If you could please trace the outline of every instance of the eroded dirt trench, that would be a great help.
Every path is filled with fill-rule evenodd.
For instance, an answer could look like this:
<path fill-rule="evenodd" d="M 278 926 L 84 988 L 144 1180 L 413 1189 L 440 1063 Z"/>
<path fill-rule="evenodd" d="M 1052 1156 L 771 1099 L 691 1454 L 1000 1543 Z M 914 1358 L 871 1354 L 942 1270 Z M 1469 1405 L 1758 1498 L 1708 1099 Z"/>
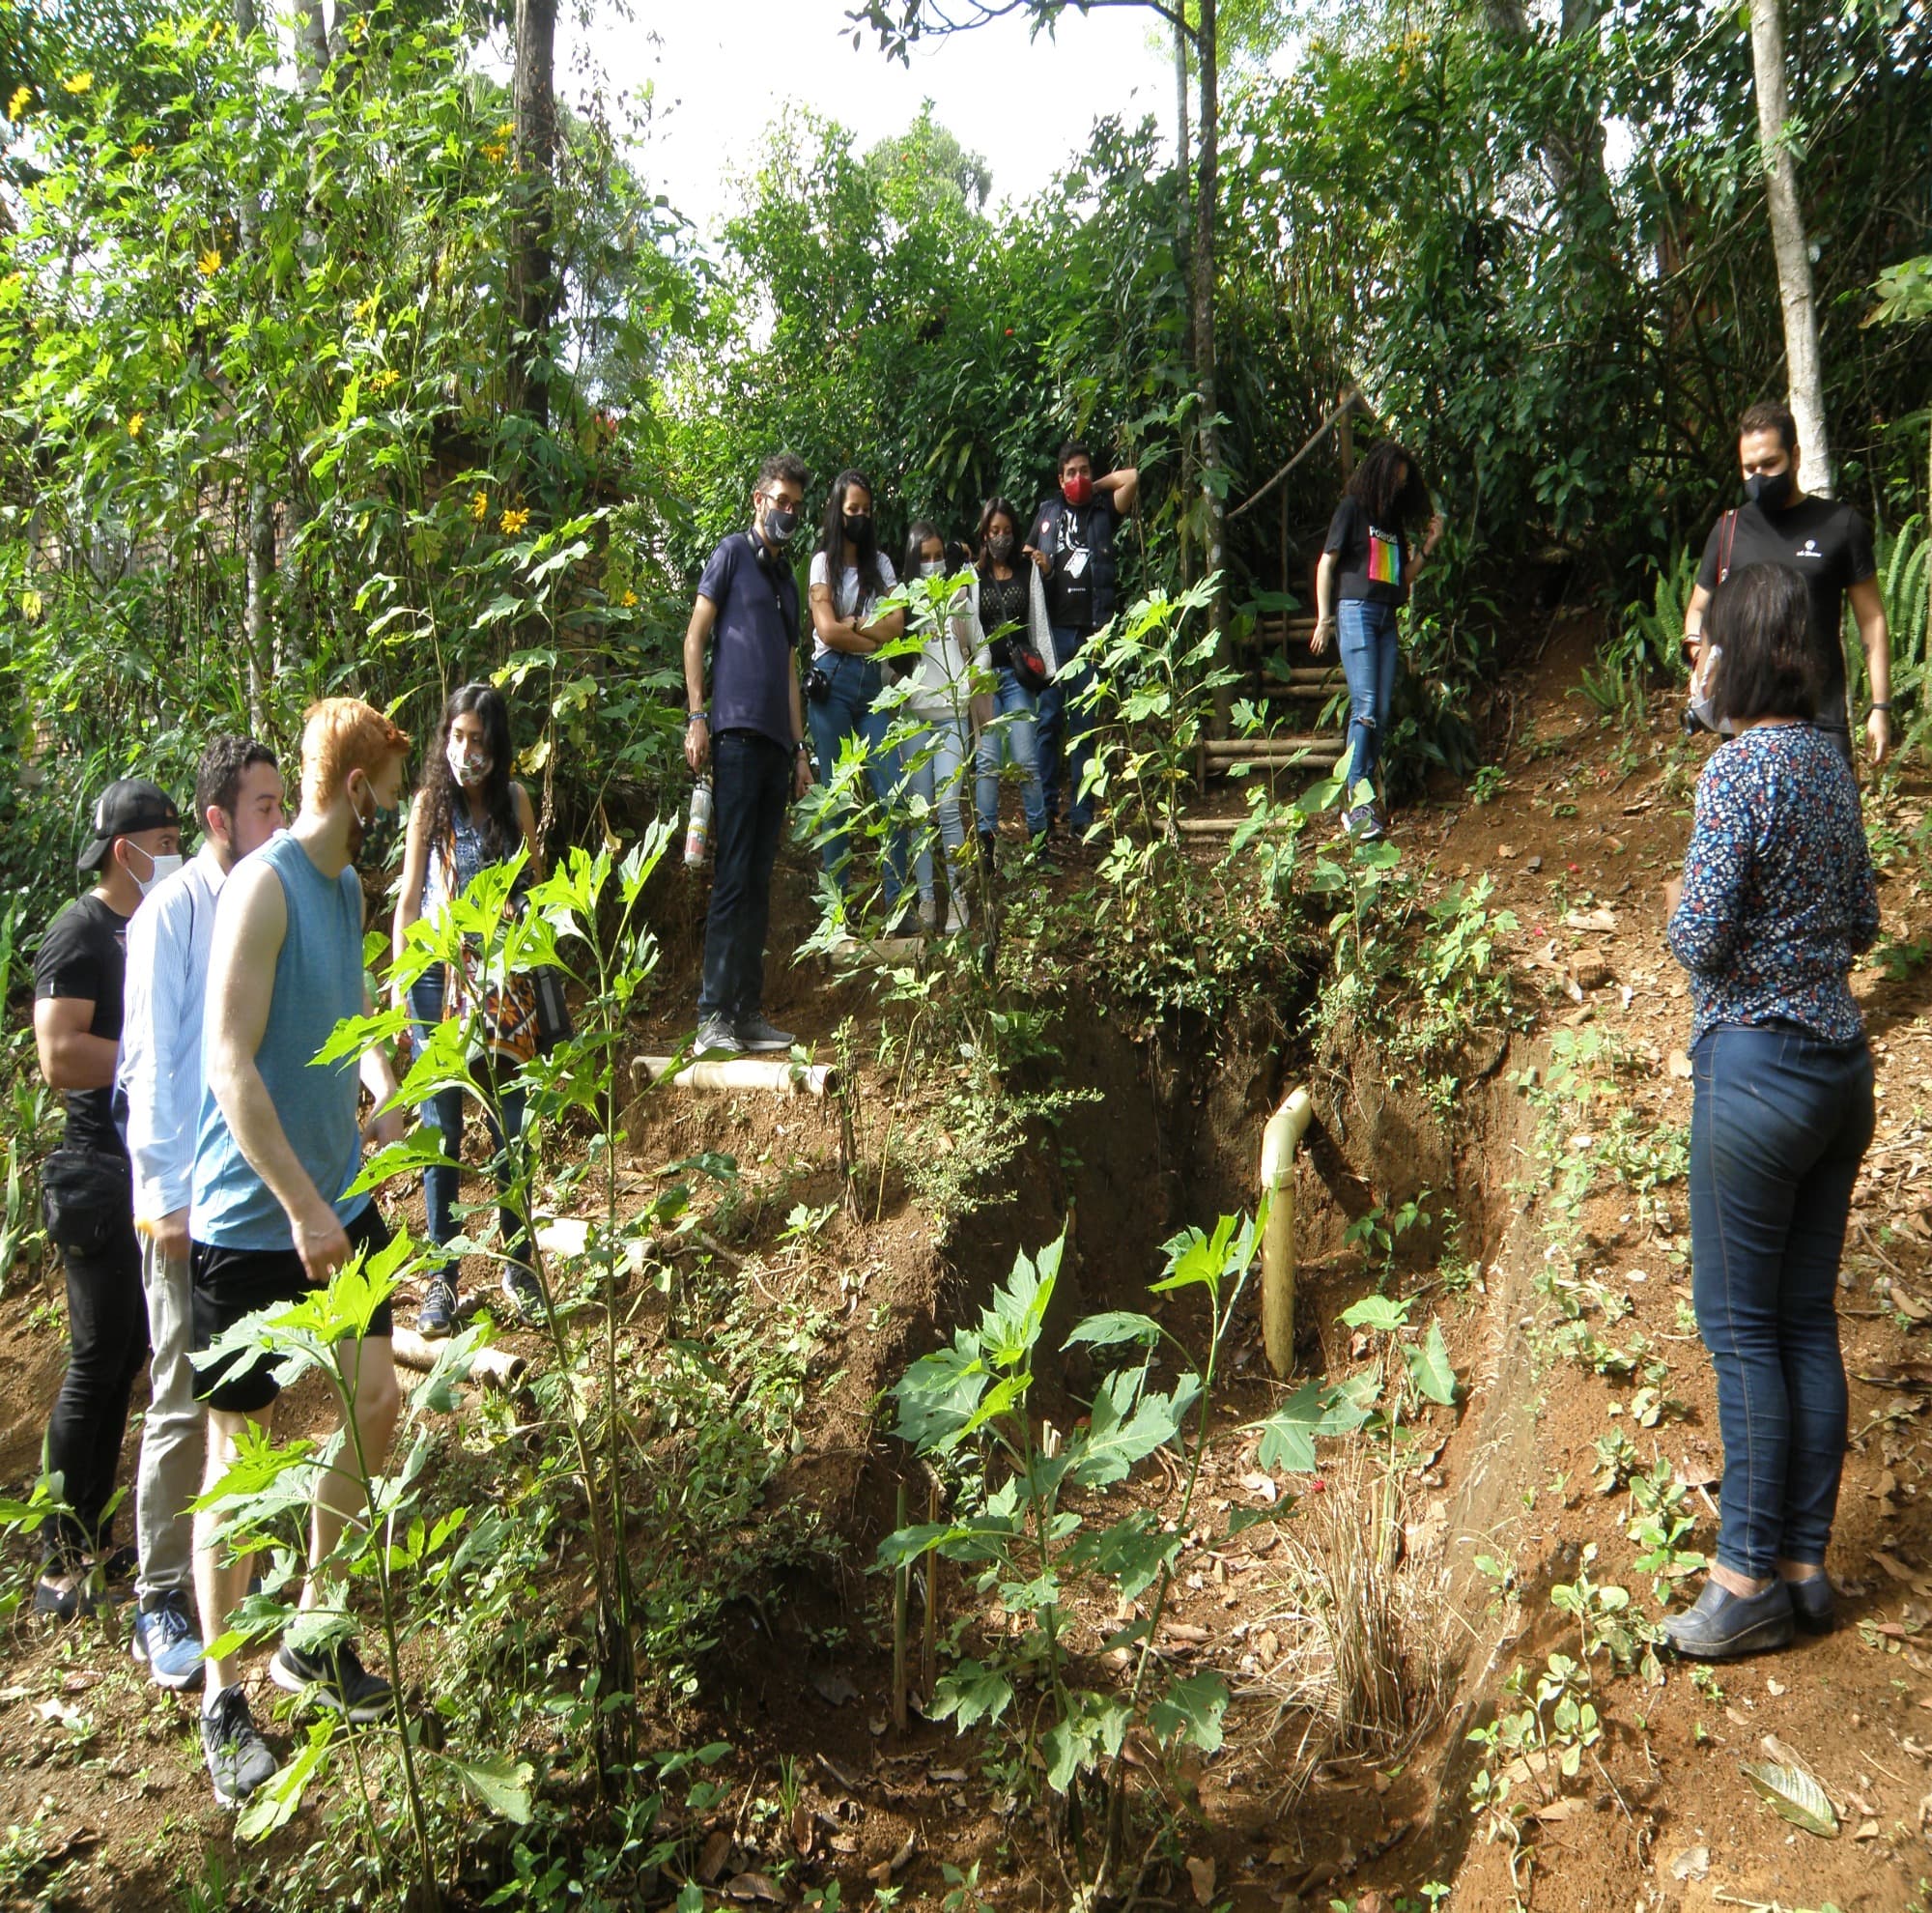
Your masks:
<path fill-rule="evenodd" d="M 1215 1028 L 1128 1032 L 1076 983 L 1055 1004 L 1038 1078 L 1083 1092 L 1032 1130 L 957 1223 L 936 1213 L 890 1158 L 896 1071 L 877 1055 L 877 986 L 803 964 L 781 973 L 769 1008 L 811 1044 L 859 1059 L 849 1104 L 763 1096 L 641 1098 L 631 1113 L 626 1194 L 648 1200 L 670 1166 L 728 1155 L 737 1177 L 710 1219 L 718 1255 L 752 1312 L 809 1347 L 790 1457 L 733 1531 L 691 1543 L 750 1549 L 763 1578 L 724 1610 L 691 1693 L 650 1723 L 666 1745 L 728 1740 L 726 1801 L 683 1829 L 685 1849 L 639 1903 L 667 1905 L 689 1876 L 717 1903 L 840 1889 L 847 1907 L 893 1887 L 902 1905 L 937 1905 L 972 1867 L 986 1905 L 1060 1908 L 1075 1899 L 1078 1858 L 1004 1733 L 891 1717 L 890 1585 L 869 1569 L 904 1484 L 920 1513 L 926 1484 L 881 1399 L 914 1359 L 976 1316 L 1016 1254 L 1071 1232 L 1049 1341 L 1090 1310 L 1144 1307 L 1173 1231 L 1253 1206 L 1260 1128 L 1287 1089 L 1307 1082 L 1321 1116 L 1297 1165 L 1298 1372 L 1283 1385 L 1267 1373 L 1252 1294 L 1237 1326 L 1158 1653 L 1169 1670 L 1217 1670 L 1233 1693 L 1220 1751 L 1185 1760 L 1148 1820 L 1138 1904 L 1420 1910 L 1437 1885 L 1464 1908 L 1917 1907 L 1932 1869 L 1932 1491 L 1923 1488 L 1932 1407 L 1932 972 L 1923 782 L 1908 778 L 1870 814 L 1890 954 L 1859 973 L 1882 1084 L 1880 1131 L 1859 1189 L 1842 1296 L 1855 1438 L 1832 1564 L 1842 1593 L 1840 1633 L 1709 1679 L 1623 1651 L 1554 1590 L 1617 1588 L 1652 1619 L 1675 1599 L 1631 1481 L 1640 1474 L 1688 1518 L 1678 1555 L 1711 1546 L 1718 1444 L 1710 1379 L 1689 1315 L 1684 984 L 1662 946 L 1658 886 L 1681 856 L 1697 757 L 1674 745 L 1661 699 L 1646 729 L 1603 726 L 1574 695 L 1581 644 L 1523 675 L 1503 787 L 1486 804 L 1457 789 L 1398 815 L 1392 833 L 1427 896 L 1488 876 L 1519 926 L 1497 945 L 1519 981 L 1517 1027 L 1473 1036 L 1452 1099 L 1432 1103 L 1367 1040 L 1314 1040 L 1307 993 Z M 164 1900 L 234 1837 L 210 1802 L 185 1712 L 146 1688 L 109 1628 L 46 1633 L 15 1620 L 0 1701 L 0 1824 L 42 1818 L 62 1856 L 61 1899 L 109 1907 Z M 1463 1390 L 1455 1407 L 1419 1406 L 1393 1465 L 1364 1465 L 1360 1443 L 1324 1442 L 1313 1484 L 1260 1465 L 1257 1425 L 1311 1376 L 1343 1381 L 1378 1357 L 1338 1317 L 1378 1289 L 1409 1300 L 1415 1332 L 1439 1323 Z M 1406 1697 L 1404 1725 L 1346 1733 L 1321 1592 L 1350 1550 L 1379 1552 Z M 31 1442 L 59 1376 L 59 1322 L 20 1296 L 0 1302 L 10 1489 L 31 1474 Z M 1469 1737 L 1514 1712 L 1555 1654 L 1581 1666 L 1601 1730 L 1563 1767 Z M 1828 1842 L 1778 1820 L 1742 1774 L 1771 1734 L 1825 1785 L 1843 1829 Z M 665 988 L 640 1051 L 682 1034 L 700 896 L 674 883 L 663 915 Z M 1009 1622 L 949 1568 L 936 1585 L 948 1650 L 985 1644 Z M 1045 1363 L 1035 1413 L 1071 1426 L 1096 1380 L 1090 1361 Z M 1076 1610 L 1072 1649 L 1095 1685 L 1120 1675 L 1102 1648 L 1131 1612 Z M 1173 1517 L 1179 1472 L 1147 1468 L 1109 1499 Z M 1360 1225 L 1414 1202 L 1430 1218 L 1379 1247 Z M 810 882 L 802 865 L 781 873 L 780 922 L 805 922 Z M 450 1463 L 488 1482 L 471 1429 L 456 1428 Z M 1471 1796 L 1486 1773 L 1511 1781 L 1503 1812 L 1483 1813 Z M 939 1129 L 929 1149 L 971 1157 L 975 1138 Z M 1293 1514 L 1232 1530 L 1296 1494 Z"/>

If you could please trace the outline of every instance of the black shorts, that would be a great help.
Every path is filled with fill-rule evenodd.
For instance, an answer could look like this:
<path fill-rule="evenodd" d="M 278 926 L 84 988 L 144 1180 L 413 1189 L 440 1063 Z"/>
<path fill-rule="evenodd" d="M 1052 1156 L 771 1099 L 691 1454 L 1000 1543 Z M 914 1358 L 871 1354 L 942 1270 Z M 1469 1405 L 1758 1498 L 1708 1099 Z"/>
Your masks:
<path fill-rule="evenodd" d="M 258 1413 L 273 1403 L 280 1390 L 274 1373 L 276 1358 L 261 1354 L 234 1353 L 205 1366 L 198 1356 L 243 1317 L 300 1299 L 313 1290 L 297 1250 L 249 1250 L 194 1242 L 190 1246 L 192 1347 L 196 1353 L 197 1395 L 211 1407 L 231 1413 Z M 345 1228 L 352 1248 L 373 1256 L 387 1244 L 391 1236 L 375 1202 L 370 1202 Z M 393 1314 L 387 1299 L 377 1309 L 368 1332 L 371 1337 L 387 1338 L 392 1334 Z"/>

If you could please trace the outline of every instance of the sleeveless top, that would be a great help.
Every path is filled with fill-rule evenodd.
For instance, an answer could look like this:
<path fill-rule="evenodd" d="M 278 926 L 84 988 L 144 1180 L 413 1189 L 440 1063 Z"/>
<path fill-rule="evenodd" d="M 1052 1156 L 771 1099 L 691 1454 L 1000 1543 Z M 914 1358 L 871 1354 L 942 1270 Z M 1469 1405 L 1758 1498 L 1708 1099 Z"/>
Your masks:
<path fill-rule="evenodd" d="M 354 864 L 333 880 L 324 877 L 295 835 L 285 832 L 253 854 L 281 883 L 288 918 L 256 1064 L 288 1142 L 313 1183 L 346 1226 L 370 1204 L 368 1192 L 346 1198 L 341 1193 L 357 1176 L 360 1162 L 356 1058 L 318 1068 L 311 1061 L 342 1018 L 363 1014 L 362 892 Z M 243 1156 L 211 1089 L 204 1089 L 191 1183 L 191 1239 L 211 1245 L 253 1251 L 288 1251 L 294 1246 L 291 1223 L 279 1202 Z M 216 930 L 234 905 L 235 886 L 224 884 L 217 908 Z"/>
<path fill-rule="evenodd" d="M 484 866 L 482 829 L 471 817 L 468 801 L 451 807 L 452 836 L 448 842 L 432 847 L 428 860 L 420 907 L 424 919 L 434 919 L 450 899 L 461 896 Z"/>

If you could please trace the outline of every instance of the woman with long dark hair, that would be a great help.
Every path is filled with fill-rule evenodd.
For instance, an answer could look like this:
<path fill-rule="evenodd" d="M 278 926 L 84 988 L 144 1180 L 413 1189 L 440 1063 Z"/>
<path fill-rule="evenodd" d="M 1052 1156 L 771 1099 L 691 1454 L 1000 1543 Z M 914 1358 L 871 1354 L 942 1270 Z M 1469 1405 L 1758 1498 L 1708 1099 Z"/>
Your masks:
<path fill-rule="evenodd" d="M 875 651 L 902 635 L 906 615 L 901 608 L 880 613 L 879 604 L 896 587 L 896 577 L 877 539 L 871 485 L 863 472 L 849 469 L 838 474 L 828 495 L 820 539 L 809 572 L 809 602 L 814 636 L 812 669 L 807 677 L 808 715 L 822 785 L 832 786 L 841 747 L 848 737 L 859 737 L 867 747 L 867 774 L 877 800 L 889 814 L 897 807 L 902 768 L 898 753 L 888 747 L 889 714 L 873 707 L 885 681 Z M 890 827 L 882 859 L 882 901 L 890 918 L 907 882 L 907 835 L 901 823 Z M 849 889 L 849 835 L 836 816 L 820 840 L 824 869 L 843 897 Z"/>
<path fill-rule="evenodd" d="M 1797 1626 L 1824 1633 L 1833 1622 L 1833 1590 L 1824 1569 L 1847 1442 L 1848 1399 L 1834 1302 L 1853 1187 L 1875 1127 L 1874 1076 L 1861 1012 L 1846 984 L 1856 956 L 1875 940 L 1879 923 L 1876 887 L 1852 769 L 1817 723 L 1825 665 L 1809 634 L 1806 581 L 1782 564 L 1751 564 L 1732 573 L 1713 596 L 1703 635 L 1721 653 L 1712 693 L 1717 713 L 1736 733 L 1714 753 L 1700 778 L 1683 875 L 1666 887 L 1669 946 L 1691 979 L 1693 1102 L 1690 1160 L 1693 1309 L 1715 1370 L 1723 1462 L 1716 1561 L 1694 1607 L 1666 1618 L 1663 1630 L 1680 1654 L 1715 1660 L 1781 1647 Z"/>
<path fill-rule="evenodd" d="M 1310 647 L 1319 657 L 1337 634 L 1350 700 L 1350 747 L 1345 762 L 1345 790 L 1352 797 L 1358 784 L 1374 779 L 1392 707 L 1398 654 L 1398 614 L 1417 573 L 1433 554 L 1444 528 L 1419 464 L 1402 444 L 1383 440 L 1371 447 L 1355 470 L 1332 520 L 1317 574 L 1317 621 Z M 1370 839 L 1380 836 L 1381 824 L 1374 803 L 1365 801 L 1349 807 L 1344 819 L 1350 831 Z M 1428 525 L 1419 554 L 1412 550 L 1411 533 Z"/>
<path fill-rule="evenodd" d="M 393 948 L 400 957 L 410 927 L 420 918 L 432 921 L 487 867 L 512 858 L 521 846 L 528 855 L 519 888 L 540 876 L 534 814 L 526 790 L 510 777 L 513 755 L 507 701 L 493 684 L 474 681 L 458 689 L 445 703 L 423 781 L 411 809 L 403 873 L 394 916 Z M 526 1324 L 543 1321 L 542 1293 L 522 1258 L 527 1252 L 521 1218 L 507 1206 L 498 1211 L 506 1264 L 502 1292 Z M 429 1241 L 440 1250 L 453 1237 L 460 1170 L 431 1165 L 423 1175 Z M 457 1308 L 457 1263 L 446 1259 L 429 1279 L 417 1326 L 426 1337 L 450 1333 Z M 410 990 L 409 1006 L 421 1037 L 443 1018 L 451 985 L 444 965 L 427 968 Z M 424 1119 L 441 1132 L 443 1155 L 461 1162 L 465 1093 L 452 1087 L 438 1093 L 424 1107 Z M 485 1109 L 496 1154 L 492 1165 L 500 1193 L 512 1181 L 504 1134 L 522 1130 L 523 1091 L 506 1087 L 499 1098 L 501 1125 Z"/>
<path fill-rule="evenodd" d="M 1017 513 L 1006 497 L 996 495 L 983 505 L 973 540 L 978 560 L 972 591 L 972 616 L 994 673 L 994 721 L 979 736 L 976 764 L 976 806 L 981 853 L 991 854 L 999 819 L 1000 776 L 1003 757 L 1020 772 L 1023 815 L 1036 847 L 1045 847 L 1048 820 L 1037 757 L 1037 692 L 1023 683 L 1015 668 L 1013 645 L 1021 642 L 1037 651 L 1048 635 L 1046 601 L 1038 568 L 1022 555 Z"/>

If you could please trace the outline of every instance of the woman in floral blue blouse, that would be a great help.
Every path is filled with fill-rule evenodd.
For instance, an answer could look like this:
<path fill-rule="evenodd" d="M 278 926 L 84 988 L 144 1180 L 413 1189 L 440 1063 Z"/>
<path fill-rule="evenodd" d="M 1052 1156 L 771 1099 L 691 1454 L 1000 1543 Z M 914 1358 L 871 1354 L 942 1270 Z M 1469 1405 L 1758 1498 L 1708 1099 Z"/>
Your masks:
<path fill-rule="evenodd" d="M 1690 973 L 1694 1010 L 1690 1194 L 1694 1311 L 1716 1372 L 1724 1464 L 1716 1564 L 1694 1607 L 1663 1623 L 1679 1653 L 1715 1660 L 1784 1646 L 1797 1624 L 1823 1633 L 1833 1623 L 1833 1594 L 1824 1568 L 1846 1446 L 1848 1404 L 1834 1299 L 1852 1190 L 1874 1127 L 1873 1069 L 1847 974 L 1878 930 L 1876 889 L 1852 772 L 1814 724 L 1823 665 L 1808 638 L 1804 581 L 1783 565 L 1744 566 L 1715 595 L 1706 631 L 1722 652 L 1714 701 L 1737 732 L 1714 754 L 1700 779 L 1683 877 L 1668 886 L 1670 950 Z"/>

